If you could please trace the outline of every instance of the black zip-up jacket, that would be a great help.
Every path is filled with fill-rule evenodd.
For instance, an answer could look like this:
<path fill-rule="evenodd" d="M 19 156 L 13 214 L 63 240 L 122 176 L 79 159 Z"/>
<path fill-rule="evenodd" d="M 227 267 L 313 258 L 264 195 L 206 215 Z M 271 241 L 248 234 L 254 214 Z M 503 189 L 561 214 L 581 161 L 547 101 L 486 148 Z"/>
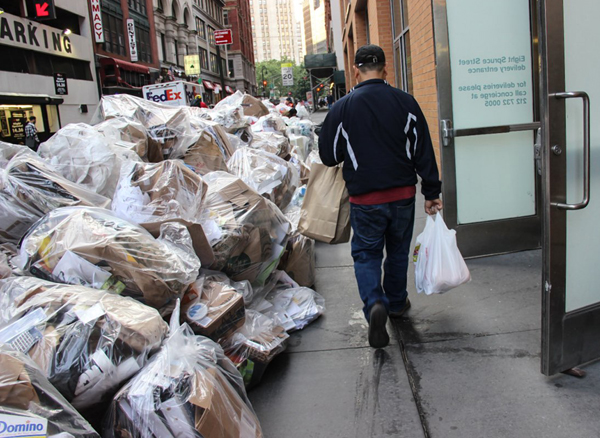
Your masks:
<path fill-rule="evenodd" d="M 379 79 L 372 79 L 359 84 L 346 96 L 335 103 L 325 119 L 319 137 L 319 153 L 324 165 L 333 166 L 343 162 L 343 174 L 349 194 L 353 196 L 391 188 L 417 185 L 417 174 L 422 178 L 422 192 L 426 200 L 433 200 L 440 197 L 441 187 L 437 165 L 426 120 L 416 100 L 410 95 L 389 85 L 386 81 Z"/>

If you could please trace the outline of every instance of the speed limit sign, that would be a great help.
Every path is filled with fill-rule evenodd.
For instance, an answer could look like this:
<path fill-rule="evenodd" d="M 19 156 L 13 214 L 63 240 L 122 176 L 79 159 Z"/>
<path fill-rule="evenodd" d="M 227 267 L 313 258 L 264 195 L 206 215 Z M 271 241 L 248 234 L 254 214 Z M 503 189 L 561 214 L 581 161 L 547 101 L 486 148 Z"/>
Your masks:
<path fill-rule="evenodd" d="M 293 74 L 293 64 L 289 63 L 284 63 L 286 64 L 281 64 L 282 78 L 282 82 L 283 86 L 292 86 L 294 85 Z"/>

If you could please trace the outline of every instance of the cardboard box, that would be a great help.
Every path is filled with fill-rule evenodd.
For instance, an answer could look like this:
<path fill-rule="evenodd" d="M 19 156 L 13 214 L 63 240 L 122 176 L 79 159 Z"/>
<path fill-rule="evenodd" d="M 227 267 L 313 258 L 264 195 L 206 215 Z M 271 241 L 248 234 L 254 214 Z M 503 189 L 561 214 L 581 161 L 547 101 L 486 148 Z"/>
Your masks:
<path fill-rule="evenodd" d="M 181 219 L 174 219 L 158 222 L 139 224 L 156 238 L 158 238 L 160 234 L 160 228 L 163 223 L 172 222 L 182 223 L 187 229 L 191 237 L 194 250 L 200 260 L 203 267 L 211 266 L 215 260 L 215 255 L 201 225 L 196 223 L 192 223 Z"/>
<path fill-rule="evenodd" d="M 268 108 L 259 100 L 250 95 L 245 94 L 242 103 L 243 110 L 245 116 L 257 117 L 258 118 L 269 114 Z"/>
<path fill-rule="evenodd" d="M 10 407 L 16 409 L 28 410 L 30 402 L 39 403 L 39 399 L 23 363 L 10 355 L 0 353 L 0 406 Z"/>
<path fill-rule="evenodd" d="M 224 375 L 211 368 L 201 371 L 196 371 L 193 381 L 193 392 L 188 401 L 196 406 L 195 415 L 195 427 L 200 434 L 205 437 L 234 438 L 262 438 L 262 433 L 259 422 L 255 415 L 248 407 L 223 376 Z"/>
<path fill-rule="evenodd" d="M 202 175 L 212 171 L 216 171 L 220 170 L 228 172 L 229 171 L 226 163 L 226 159 L 215 138 L 206 131 L 201 133 L 198 141 L 187 150 L 183 159 L 185 163 L 193 167 L 196 172 Z"/>
<path fill-rule="evenodd" d="M 243 325 L 245 321 L 245 310 L 243 296 L 232 287 L 224 283 L 211 281 L 208 281 L 203 284 L 202 291 L 197 290 L 198 284 L 193 285 L 184 297 L 182 305 L 182 312 L 185 316 L 185 320 L 191 326 L 195 333 L 208 337 L 216 341 L 221 338 L 227 336 Z M 200 320 L 194 320 L 187 316 L 187 312 L 190 307 L 197 302 L 204 303 L 207 307 L 207 315 Z"/>
<path fill-rule="evenodd" d="M 284 271 L 295 281 L 301 286 L 310 287 L 314 285 L 316 277 L 316 262 L 314 248 L 315 244 L 315 240 L 299 234 L 295 234 L 288 242 L 286 250 L 277 269 Z"/>

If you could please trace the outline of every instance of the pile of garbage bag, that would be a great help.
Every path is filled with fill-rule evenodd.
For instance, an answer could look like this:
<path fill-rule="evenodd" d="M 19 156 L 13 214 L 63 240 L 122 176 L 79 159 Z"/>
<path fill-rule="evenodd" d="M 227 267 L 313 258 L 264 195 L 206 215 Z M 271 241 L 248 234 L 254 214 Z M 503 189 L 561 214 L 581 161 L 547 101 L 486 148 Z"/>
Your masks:
<path fill-rule="evenodd" d="M 167 325 L 157 311 L 134 300 L 105 291 L 99 291 L 81 286 L 57 284 L 30 277 L 17 277 L 4 281 L 0 290 L 0 320 L 2 324 L 0 331 L 0 342 L 29 355 L 48 379 L 74 407 L 83 409 L 88 408 L 106 396 L 111 397 L 121 384 L 143 367 L 149 355 L 159 348 L 167 332 Z"/>
<path fill-rule="evenodd" d="M 315 154 L 313 125 L 307 118 L 283 117 L 272 103 L 238 92 L 222 100 L 213 110 L 159 104 L 125 94 L 103 97 L 91 124 L 78 123 L 65 126 L 38 148 L 39 154 L 26 147 L 0 142 L 0 416 L 0 420 L 44 437 L 179 437 L 218 438 L 263 437 L 262 428 L 245 392 L 259 384 L 274 359 L 286 349 L 291 331 L 302 330 L 325 312 L 324 298 L 311 288 L 315 282 L 315 241 L 298 233 L 298 217 Z"/>

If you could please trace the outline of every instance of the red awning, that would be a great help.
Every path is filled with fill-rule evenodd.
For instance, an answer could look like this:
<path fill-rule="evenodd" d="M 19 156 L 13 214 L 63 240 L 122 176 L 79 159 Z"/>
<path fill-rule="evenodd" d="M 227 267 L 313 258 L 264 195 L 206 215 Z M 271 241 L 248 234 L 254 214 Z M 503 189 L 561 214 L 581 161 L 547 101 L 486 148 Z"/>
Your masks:
<path fill-rule="evenodd" d="M 102 66 L 110 65 L 114 65 L 117 69 L 118 68 L 143 74 L 150 74 L 149 67 L 139 64 L 132 63 L 130 62 L 108 57 L 99 59 Z"/>
<path fill-rule="evenodd" d="M 228 94 L 233 94 L 234 92 L 231 88 L 230 86 L 226 86 L 225 88 Z"/>
<path fill-rule="evenodd" d="M 205 88 L 209 90 L 214 90 L 214 84 L 212 82 L 205 80 L 202 81 Z"/>

